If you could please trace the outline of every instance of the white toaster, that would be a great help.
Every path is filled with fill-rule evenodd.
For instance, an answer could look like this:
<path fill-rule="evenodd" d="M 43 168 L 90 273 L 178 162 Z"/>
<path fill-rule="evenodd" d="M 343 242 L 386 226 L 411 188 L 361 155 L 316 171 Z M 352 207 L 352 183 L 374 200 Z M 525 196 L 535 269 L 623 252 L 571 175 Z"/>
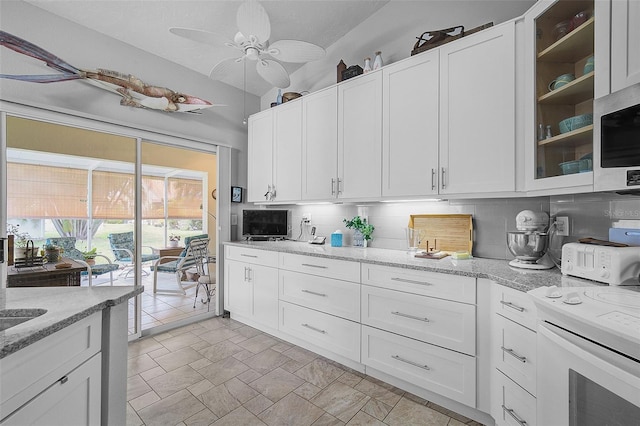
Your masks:
<path fill-rule="evenodd" d="M 588 279 L 612 285 L 640 285 L 640 247 L 616 247 L 577 243 L 567 243 L 562 246 L 561 270 L 562 274 Z"/>

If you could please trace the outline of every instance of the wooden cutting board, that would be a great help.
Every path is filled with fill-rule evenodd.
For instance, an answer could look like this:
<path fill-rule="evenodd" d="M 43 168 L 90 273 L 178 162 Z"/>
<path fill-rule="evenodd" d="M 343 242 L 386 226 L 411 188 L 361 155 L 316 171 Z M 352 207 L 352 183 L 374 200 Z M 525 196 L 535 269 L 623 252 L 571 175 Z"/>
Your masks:
<path fill-rule="evenodd" d="M 415 229 L 423 232 L 421 244 L 418 248 L 426 250 L 434 249 L 448 252 L 465 251 L 472 253 L 473 239 L 473 226 L 472 215 L 462 214 L 425 214 L 421 215 L 411 215 L 408 226 Z"/>

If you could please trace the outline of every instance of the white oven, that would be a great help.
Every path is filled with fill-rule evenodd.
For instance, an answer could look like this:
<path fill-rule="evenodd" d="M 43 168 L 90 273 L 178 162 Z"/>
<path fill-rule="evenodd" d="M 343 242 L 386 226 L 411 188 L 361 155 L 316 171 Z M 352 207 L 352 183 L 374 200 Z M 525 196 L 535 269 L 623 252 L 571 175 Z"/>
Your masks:
<path fill-rule="evenodd" d="M 550 293 L 545 286 L 529 292 L 538 308 L 537 351 L 538 362 L 537 379 L 537 424 L 547 426 L 586 426 L 597 425 L 640 426 L 640 287 L 627 288 L 599 286 L 576 288 L 562 288 Z"/>

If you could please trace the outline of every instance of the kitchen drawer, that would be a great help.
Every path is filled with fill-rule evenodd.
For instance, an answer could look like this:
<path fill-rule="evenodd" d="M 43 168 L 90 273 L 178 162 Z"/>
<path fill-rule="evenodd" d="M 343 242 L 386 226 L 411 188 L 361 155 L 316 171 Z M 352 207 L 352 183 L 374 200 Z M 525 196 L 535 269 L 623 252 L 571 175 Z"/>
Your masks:
<path fill-rule="evenodd" d="M 496 323 L 495 329 L 498 334 L 494 348 L 494 358 L 496 361 L 496 367 L 534 396 L 536 395 L 536 369 L 537 365 L 536 348 L 536 333 L 514 322 L 499 315 L 495 315 Z"/>
<path fill-rule="evenodd" d="M 363 285 L 361 290 L 362 300 L 362 323 L 426 342 L 441 346 L 471 355 L 475 355 L 476 347 L 476 306 L 472 305 L 380 288 Z"/>
<path fill-rule="evenodd" d="M 360 324 L 286 302 L 280 300 L 279 305 L 280 309 L 279 326 L 280 331 L 301 339 L 352 360 L 360 363 Z"/>
<path fill-rule="evenodd" d="M 476 304 L 476 279 L 472 277 L 438 273 L 370 264 L 362 264 L 362 283 L 373 286 L 386 288 L 462 302 Z"/>
<path fill-rule="evenodd" d="M 358 322 L 360 321 L 360 284 L 284 270 L 279 270 L 279 289 L 280 299 L 292 303 Z"/>
<path fill-rule="evenodd" d="M 497 313 L 518 323 L 532 330 L 536 330 L 536 309 L 534 303 L 527 293 L 520 291 L 494 283 L 492 286 L 492 300 L 493 310 Z"/>
<path fill-rule="evenodd" d="M 494 386 L 498 387 L 495 391 L 496 398 L 493 399 L 492 416 L 495 421 L 497 426 L 507 425 L 512 426 L 536 426 L 536 398 L 527 392 L 499 371 L 494 371 L 495 379 Z"/>
<path fill-rule="evenodd" d="M 0 365 L 0 412 L 2 416 L 11 413 L 33 398 L 95 354 L 101 350 L 102 322 L 102 313 L 98 312 L 73 324 L 2 359 Z"/>
<path fill-rule="evenodd" d="M 225 248 L 225 258 L 244 262 L 254 264 L 272 267 L 278 267 L 278 261 L 279 253 L 275 251 L 262 250 L 242 247 L 232 246 L 227 245 Z"/>
<path fill-rule="evenodd" d="M 362 363 L 368 366 L 406 381 L 423 388 L 462 403 L 471 407 L 476 407 L 476 361 L 475 357 L 470 356 L 362 325 Z"/>
<path fill-rule="evenodd" d="M 331 278 L 360 283 L 360 264 L 355 262 L 319 257 L 299 255 L 287 253 L 282 253 L 280 257 L 280 268 L 286 270 Z"/>

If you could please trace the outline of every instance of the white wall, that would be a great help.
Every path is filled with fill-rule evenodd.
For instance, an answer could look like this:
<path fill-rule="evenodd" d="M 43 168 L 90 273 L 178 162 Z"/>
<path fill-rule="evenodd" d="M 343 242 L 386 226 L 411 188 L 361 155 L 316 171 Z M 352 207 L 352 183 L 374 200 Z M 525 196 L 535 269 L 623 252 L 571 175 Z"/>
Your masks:
<path fill-rule="evenodd" d="M 291 75 L 291 86 L 283 91 L 301 92 L 306 91 L 313 92 L 336 83 L 336 68 L 341 59 L 349 66 L 357 64 L 364 67 L 364 57 L 374 58 L 374 52 L 381 50 L 385 65 L 409 57 L 418 36 L 424 32 L 442 29 L 463 25 L 467 30 L 490 22 L 497 24 L 520 16 L 536 2 L 532 0 L 495 0 L 491 1 L 469 0 L 426 0 L 420 1 L 392 0 L 360 25 L 356 27 L 337 42 L 326 48 L 327 55 L 321 60 L 306 64 Z M 261 110 L 269 108 L 271 102 L 275 101 L 278 89 L 274 89 L 261 97 Z"/>

